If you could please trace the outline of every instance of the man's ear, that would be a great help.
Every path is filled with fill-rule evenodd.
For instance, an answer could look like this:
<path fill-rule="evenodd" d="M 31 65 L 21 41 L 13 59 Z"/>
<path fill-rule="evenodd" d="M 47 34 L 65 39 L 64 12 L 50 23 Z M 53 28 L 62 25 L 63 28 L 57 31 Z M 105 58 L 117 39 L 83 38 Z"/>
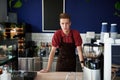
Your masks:
<path fill-rule="evenodd" d="M 72 23 L 71 22 L 70 20 L 70 27 Z"/>

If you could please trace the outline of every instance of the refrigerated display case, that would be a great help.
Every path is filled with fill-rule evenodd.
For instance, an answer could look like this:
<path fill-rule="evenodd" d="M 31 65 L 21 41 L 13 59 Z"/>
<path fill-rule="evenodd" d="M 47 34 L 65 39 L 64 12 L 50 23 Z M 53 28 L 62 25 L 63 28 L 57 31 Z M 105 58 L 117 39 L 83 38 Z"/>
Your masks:
<path fill-rule="evenodd" d="M 18 44 L 18 40 L 16 39 L 8 39 L 4 40 L 1 40 L 0 43 L 1 48 L 3 46 L 6 46 L 6 51 L 5 49 L 3 54 L 3 51 L 0 51 L 1 52 L 0 55 L 3 56 L 4 54 L 4 59 L 2 56 L 0 59 L 0 66 L 8 65 L 12 70 L 18 70 L 18 63 L 17 65 L 18 61 L 18 48 L 17 50 Z M 2 50 L 3 49 L 1 49 L 1 50 Z"/>

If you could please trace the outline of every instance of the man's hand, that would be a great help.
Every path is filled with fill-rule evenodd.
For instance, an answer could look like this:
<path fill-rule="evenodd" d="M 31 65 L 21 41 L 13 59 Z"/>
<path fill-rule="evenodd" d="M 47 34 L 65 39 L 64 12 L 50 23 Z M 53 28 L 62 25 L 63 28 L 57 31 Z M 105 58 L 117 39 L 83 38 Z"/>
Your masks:
<path fill-rule="evenodd" d="M 49 72 L 47 69 L 43 69 L 39 71 L 42 73 L 46 73 Z"/>

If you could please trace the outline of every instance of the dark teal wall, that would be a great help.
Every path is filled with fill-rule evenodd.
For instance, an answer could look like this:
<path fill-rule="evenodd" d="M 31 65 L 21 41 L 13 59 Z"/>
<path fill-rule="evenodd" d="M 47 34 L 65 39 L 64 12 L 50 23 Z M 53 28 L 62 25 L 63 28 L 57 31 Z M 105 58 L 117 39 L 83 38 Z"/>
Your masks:
<path fill-rule="evenodd" d="M 113 15 L 115 12 L 119 13 L 119 15 L 120 15 L 120 11 L 120 10 L 116 10 L 114 6 L 114 4 L 118 1 L 120 2 L 120 0 L 70 0 L 66 0 L 66 12 L 70 14 L 72 19 L 72 26 L 70 26 L 74 29 L 76 29 L 80 31 L 78 32 L 85 33 L 87 31 L 96 31 L 94 32 L 99 33 L 101 29 L 101 22 L 105 22 L 104 21 L 109 23 L 109 28 L 111 23 L 117 23 L 120 28 L 120 16 Z M 31 24 L 32 28 L 32 32 L 38 33 L 36 32 L 42 32 L 42 0 L 22 0 L 23 5 L 22 6 L 21 8 L 15 9 L 14 8 L 10 11 L 16 12 L 18 15 L 18 22 L 24 22 L 30 24 Z M 118 30 L 120 34 L 120 31 L 118 27 Z"/>

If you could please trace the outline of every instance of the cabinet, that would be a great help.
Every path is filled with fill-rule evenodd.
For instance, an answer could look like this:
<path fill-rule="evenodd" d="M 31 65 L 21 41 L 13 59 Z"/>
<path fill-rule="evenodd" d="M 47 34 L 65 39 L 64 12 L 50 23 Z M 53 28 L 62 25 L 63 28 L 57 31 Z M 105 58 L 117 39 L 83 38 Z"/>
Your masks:
<path fill-rule="evenodd" d="M 42 69 L 42 65 L 41 58 L 39 57 L 19 57 L 18 60 L 18 67 L 19 65 L 18 69 L 20 70 L 29 71 L 40 71 L 38 70 Z"/>
<path fill-rule="evenodd" d="M 3 59 L 1 56 L 0 61 L 0 66 L 2 66 L 6 64 L 11 68 L 14 70 L 17 70 L 18 68 L 18 63 L 17 65 L 18 61 L 18 57 L 17 59 L 18 55 L 18 52 L 17 54 L 18 51 L 17 52 L 18 41 L 17 39 L 8 39 L 4 40 L 0 40 L 0 46 L 6 45 L 4 46 L 6 46 L 6 50 L 4 54 L 4 55 L 7 57 Z M 0 53 L 0 55 L 3 55 L 3 53 Z"/>
<path fill-rule="evenodd" d="M 6 21 L 7 19 L 7 0 L 0 0 L 0 22 Z"/>
<path fill-rule="evenodd" d="M 25 47 L 25 35 L 24 24 L 8 23 L 3 23 L 4 27 L 5 27 L 5 31 L 6 39 L 17 39 L 18 41 L 18 56 L 22 57 L 20 56 L 24 55 L 25 49 L 24 45 Z"/>
<path fill-rule="evenodd" d="M 54 61 L 53 59 L 52 65 L 50 71 L 54 72 L 55 70 L 56 72 L 56 69 L 57 57 L 54 57 Z M 42 68 L 46 68 L 48 63 L 48 57 L 42 57 Z"/>
<path fill-rule="evenodd" d="M 76 72 L 82 72 L 82 68 L 79 61 L 79 57 L 77 55 L 76 58 Z M 58 57 L 54 57 L 54 59 L 50 70 L 53 72 L 56 71 L 56 66 Z M 42 57 L 42 68 L 46 68 L 48 63 L 48 57 Z"/>

